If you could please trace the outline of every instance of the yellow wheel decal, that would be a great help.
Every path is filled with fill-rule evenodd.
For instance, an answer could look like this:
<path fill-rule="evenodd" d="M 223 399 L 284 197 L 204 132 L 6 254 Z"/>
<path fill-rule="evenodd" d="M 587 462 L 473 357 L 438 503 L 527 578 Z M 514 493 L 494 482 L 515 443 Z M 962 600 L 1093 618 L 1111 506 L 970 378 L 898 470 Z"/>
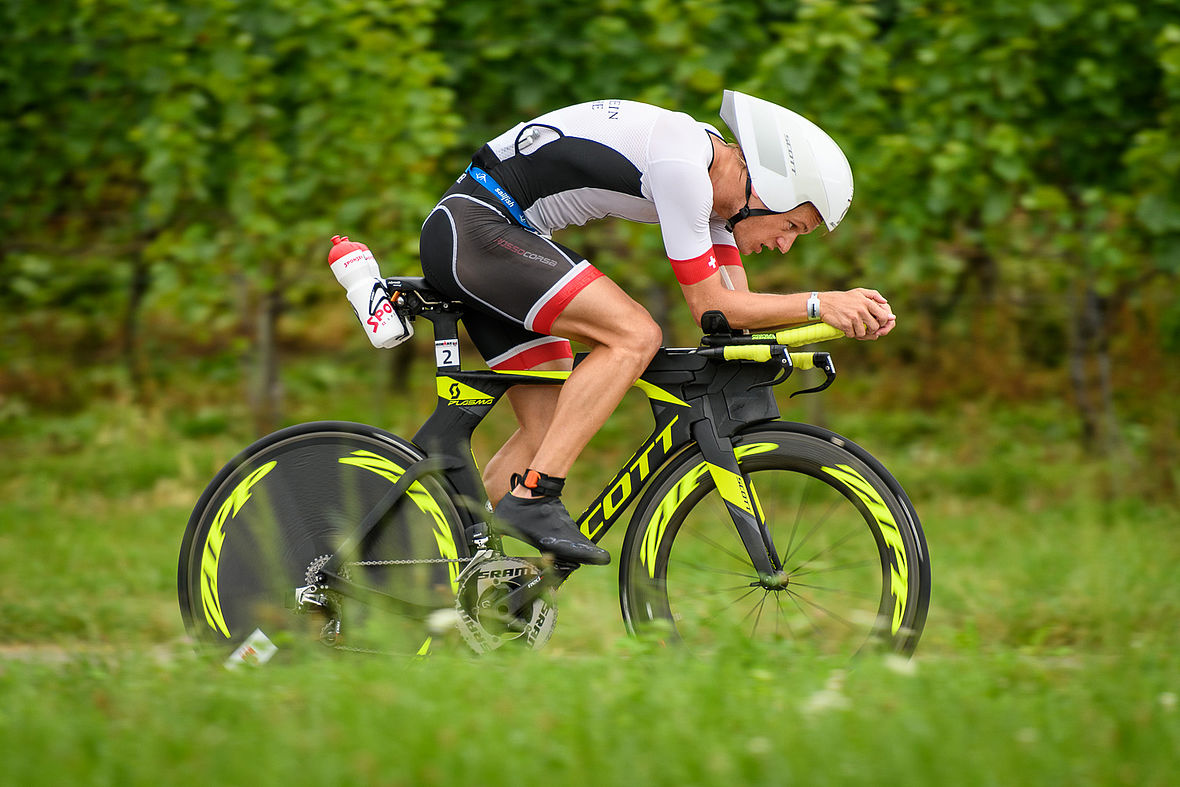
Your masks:
<path fill-rule="evenodd" d="M 225 539 L 224 526 L 227 519 L 235 516 L 251 496 L 251 489 L 277 465 L 273 461 L 258 468 L 238 484 L 219 508 L 209 532 L 202 554 L 201 571 L 201 598 L 206 620 L 211 627 L 220 632 L 228 639 L 230 634 L 226 625 L 220 602 L 218 588 L 218 567 L 221 550 Z"/>
<path fill-rule="evenodd" d="M 893 516 L 878 491 L 856 470 L 845 464 L 834 467 L 824 467 L 823 471 L 844 483 L 865 505 L 876 522 L 883 539 L 891 548 L 895 561 L 890 571 L 890 588 L 894 603 L 891 632 L 896 635 L 900 629 L 908 595 L 908 564 L 900 531 Z"/>

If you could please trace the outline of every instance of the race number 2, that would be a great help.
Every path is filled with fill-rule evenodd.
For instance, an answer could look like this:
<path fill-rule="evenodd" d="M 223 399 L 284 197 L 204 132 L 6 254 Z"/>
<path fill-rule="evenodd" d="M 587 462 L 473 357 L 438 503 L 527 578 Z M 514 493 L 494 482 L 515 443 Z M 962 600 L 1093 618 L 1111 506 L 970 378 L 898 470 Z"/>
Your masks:
<path fill-rule="evenodd" d="M 435 340 L 436 366 L 440 368 L 457 366 L 459 362 L 459 347 L 457 339 Z"/>

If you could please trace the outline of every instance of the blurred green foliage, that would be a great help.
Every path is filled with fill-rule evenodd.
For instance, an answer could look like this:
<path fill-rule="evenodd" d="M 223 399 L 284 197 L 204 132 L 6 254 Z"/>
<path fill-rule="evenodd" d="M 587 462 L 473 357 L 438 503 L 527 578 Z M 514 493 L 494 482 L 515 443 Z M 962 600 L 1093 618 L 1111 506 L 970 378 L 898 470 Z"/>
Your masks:
<path fill-rule="evenodd" d="M 4 324 L 2 392 L 40 403 L 61 398 L 22 358 L 49 348 L 65 359 L 59 373 L 123 359 L 135 382 L 165 358 L 217 349 L 245 357 L 256 343 L 317 333 L 317 303 L 340 301 L 321 265 L 328 236 L 348 231 L 370 243 L 390 274 L 416 270 L 417 228 L 435 200 L 481 142 L 522 119 L 569 103 L 608 96 L 647 100 L 715 123 L 722 87 L 742 89 L 785 104 L 819 121 L 846 149 L 857 177 L 857 201 L 840 233 L 798 244 L 786 263 L 751 260 L 754 286 L 787 290 L 869 285 L 887 292 L 900 315 L 897 358 L 948 371 L 967 348 L 984 343 L 1013 361 L 1007 375 L 1027 364 L 1059 369 L 1058 393 L 1110 387 L 1111 375 L 1086 359 L 1123 349 L 1158 371 L 1180 350 L 1180 309 L 1174 296 L 1180 256 L 1180 0 L 996 2 L 781 0 L 721 4 L 696 0 L 488 3 L 430 0 L 213 0 L 197 3 L 150 0 L 74 0 L 67 14 L 57 5 L 0 0 L 0 303 Z M 653 228 L 605 221 L 563 236 L 665 318 L 679 297 Z M 1170 390 L 1177 382 L 1162 372 L 1137 384 Z"/>

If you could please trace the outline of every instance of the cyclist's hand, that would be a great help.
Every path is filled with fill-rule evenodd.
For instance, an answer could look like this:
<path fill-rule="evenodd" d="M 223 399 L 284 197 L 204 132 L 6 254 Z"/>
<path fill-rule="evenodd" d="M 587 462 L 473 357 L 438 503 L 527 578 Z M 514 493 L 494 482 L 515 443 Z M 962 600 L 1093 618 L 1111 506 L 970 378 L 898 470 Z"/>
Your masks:
<path fill-rule="evenodd" d="M 823 322 L 844 332 L 846 336 L 863 340 L 874 340 L 889 333 L 893 329 L 896 319 L 886 299 L 876 290 L 856 288 L 848 291 L 820 292 L 820 315 Z"/>

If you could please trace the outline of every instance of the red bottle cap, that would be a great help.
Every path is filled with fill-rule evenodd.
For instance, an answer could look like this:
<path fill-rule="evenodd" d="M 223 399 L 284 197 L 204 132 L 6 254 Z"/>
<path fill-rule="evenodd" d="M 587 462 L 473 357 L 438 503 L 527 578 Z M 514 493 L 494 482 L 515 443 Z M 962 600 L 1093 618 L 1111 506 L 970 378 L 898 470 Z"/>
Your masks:
<path fill-rule="evenodd" d="M 331 238 L 333 245 L 329 252 L 328 259 L 329 265 L 344 256 L 358 250 L 367 250 L 367 247 L 363 244 L 349 240 L 348 236 L 344 236 L 336 235 Z"/>

